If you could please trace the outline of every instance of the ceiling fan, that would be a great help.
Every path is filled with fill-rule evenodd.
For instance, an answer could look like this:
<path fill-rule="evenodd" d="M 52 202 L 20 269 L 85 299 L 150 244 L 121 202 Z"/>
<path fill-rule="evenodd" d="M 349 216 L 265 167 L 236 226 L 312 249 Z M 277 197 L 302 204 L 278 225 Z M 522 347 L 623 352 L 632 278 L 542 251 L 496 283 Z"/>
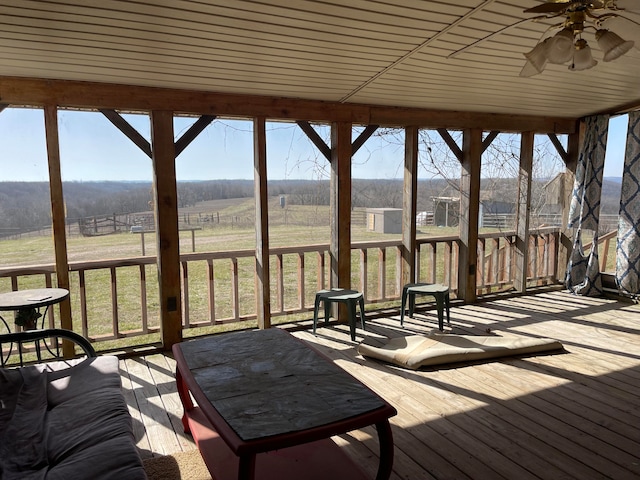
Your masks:
<path fill-rule="evenodd" d="M 519 76 L 527 77 L 542 73 L 547 63 L 562 64 L 569 63 L 569 69 L 575 71 L 584 70 L 594 67 L 598 63 L 593 57 L 591 48 L 583 37 L 584 30 L 591 29 L 595 30 L 595 38 L 600 48 L 603 52 L 603 61 L 608 62 L 616 59 L 628 52 L 634 46 L 634 42 L 629 40 L 625 41 L 619 35 L 604 27 L 607 21 L 620 16 L 620 12 L 626 11 L 625 4 L 631 4 L 635 2 L 620 0 L 596 1 L 586 0 L 552 0 L 525 10 L 524 13 L 537 13 L 546 18 L 563 17 L 563 21 L 559 24 L 552 27 L 561 29 L 553 36 L 548 37 L 536 45 L 531 51 L 524 54 L 527 61 Z"/>
<path fill-rule="evenodd" d="M 542 73 L 548 63 L 557 64 L 568 64 L 569 70 L 576 71 L 585 70 L 593 67 L 599 63 L 593 57 L 591 48 L 584 36 L 585 32 L 594 33 L 596 42 L 603 53 L 602 61 L 606 62 L 614 60 L 625 54 L 634 47 L 634 41 L 624 40 L 610 29 L 613 27 L 618 28 L 630 27 L 634 34 L 640 33 L 640 23 L 625 16 L 626 12 L 640 12 L 640 2 L 636 0 L 547 0 L 546 2 L 524 10 L 524 14 L 537 14 L 537 16 L 523 19 L 489 35 L 451 54 L 449 58 L 459 54 L 497 35 L 526 22 L 536 22 L 558 18 L 562 21 L 549 27 L 538 44 L 530 51 L 524 54 L 527 61 L 519 76 L 528 77 Z M 629 23 L 623 25 L 619 20 Z M 550 36 L 552 32 L 558 32 Z"/>

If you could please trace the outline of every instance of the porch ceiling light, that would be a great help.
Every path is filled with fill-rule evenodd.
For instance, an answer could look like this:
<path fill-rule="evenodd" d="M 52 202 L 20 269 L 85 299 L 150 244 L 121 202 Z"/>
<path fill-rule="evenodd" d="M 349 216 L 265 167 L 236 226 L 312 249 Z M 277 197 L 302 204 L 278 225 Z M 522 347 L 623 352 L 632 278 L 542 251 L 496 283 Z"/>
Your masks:
<path fill-rule="evenodd" d="M 556 34 L 541 41 L 530 51 L 524 54 L 527 61 L 519 76 L 528 77 L 542 73 L 548 63 L 555 64 L 568 64 L 569 70 L 576 71 L 587 70 L 597 65 L 598 61 L 593 58 L 592 50 L 583 35 L 586 30 L 593 30 L 599 48 L 603 54 L 602 61 L 607 62 L 612 61 L 622 56 L 634 47 L 634 42 L 625 40 L 609 29 L 603 28 L 603 23 L 610 19 L 617 18 L 624 18 L 617 13 L 623 11 L 622 5 L 626 5 L 623 0 L 605 2 L 584 0 L 572 1 L 554 0 L 549 3 L 545 3 L 524 11 L 545 14 L 532 20 L 551 18 L 557 16 L 565 16 L 564 21 L 551 29 L 560 28 Z M 593 10 L 604 10 L 607 12 L 600 15 L 594 15 Z"/>

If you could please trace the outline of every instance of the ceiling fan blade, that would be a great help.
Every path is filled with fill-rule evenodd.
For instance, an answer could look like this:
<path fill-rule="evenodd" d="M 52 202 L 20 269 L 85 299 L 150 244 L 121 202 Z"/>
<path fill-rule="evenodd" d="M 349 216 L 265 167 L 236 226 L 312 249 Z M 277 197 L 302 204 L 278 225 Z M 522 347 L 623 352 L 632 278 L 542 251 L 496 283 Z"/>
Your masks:
<path fill-rule="evenodd" d="M 640 10 L 640 5 L 637 0 L 617 0 L 616 3 L 616 7 L 620 9 L 632 12 L 639 12 Z"/>
<path fill-rule="evenodd" d="M 568 2 L 556 3 L 544 3 L 528 9 L 524 10 L 524 13 L 539 13 L 537 14 L 544 13 L 560 13 L 567 9 L 567 7 L 573 2 L 569 1 Z"/>

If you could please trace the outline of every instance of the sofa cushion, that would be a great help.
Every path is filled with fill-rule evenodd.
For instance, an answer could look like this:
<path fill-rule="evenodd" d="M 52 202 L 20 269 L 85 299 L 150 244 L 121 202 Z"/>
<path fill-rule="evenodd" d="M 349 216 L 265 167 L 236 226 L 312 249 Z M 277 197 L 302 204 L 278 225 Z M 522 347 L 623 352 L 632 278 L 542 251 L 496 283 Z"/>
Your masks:
<path fill-rule="evenodd" d="M 386 340 L 383 345 L 372 345 L 364 342 L 359 345 L 357 351 L 361 355 L 382 360 L 406 368 L 415 370 L 424 367 L 459 362 L 466 362 L 501 357 L 511 355 L 528 355 L 536 353 L 562 350 L 564 346 L 558 341 L 550 338 L 482 336 L 443 334 L 434 333 L 427 336 L 415 335 L 404 336 Z"/>
<path fill-rule="evenodd" d="M 130 435 L 126 437 L 117 437 L 78 451 L 52 466 L 46 475 L 46 480 L 146 480 L 146 474 L 142 463 L 137 453 L 133 439 Z"/>
<path fill-rule="evenodd" d="M 47 372 L 42 371 L 35 367 L 25 367 L 20 369 L 10 370 L 0 369 L 0 477 L 4 480 L 34 480 L 46 478 L 48 464 L 46 448 L 46 432 L 45 423 L 47 411 Z"/>
<path fill-rule="evenodd" d="M 50 463 L 54 465 L 83 450 L 103 443 L 114 438 L 127 438 L 132 432 L 131 421 L 127 407 L 119 390 L 111 387 L 99 388 L 79 396 L 68 399 L 52 407 L 47 416 L 47 447 Z"/>
<path fill-rule="evenodd" d="M 116 356 L 100 356 L 93 358 L 88 358 L 80 361 L 76 360 L 56 362 L 40 365 L 39 368 L 45 368 L 48 373 L 48 401 L 50 409 L 69 400 L 83 396 L 99 389 L 112 389 L 121 393 L 121 380 L 119 372 L 119 362 Z"/>
<path fill-rule="evenodd" d="M 117 356 L 101 356 L 96 358 L 55 362 L 11 370 L 0 370 L 0 476 L 1 480 L 69 480 L 146 479 L 146 475 L 133 438 L 130 414 L 122 392 Z"/>

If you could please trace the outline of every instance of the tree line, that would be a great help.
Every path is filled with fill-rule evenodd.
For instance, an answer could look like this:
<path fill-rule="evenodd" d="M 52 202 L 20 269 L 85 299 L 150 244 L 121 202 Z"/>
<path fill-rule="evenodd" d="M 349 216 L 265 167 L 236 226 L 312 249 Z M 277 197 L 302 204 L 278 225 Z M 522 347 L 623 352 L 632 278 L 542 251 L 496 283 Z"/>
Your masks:
<path fill-rule="evenodd" d="M 153 195 L 151 182 L 63 182 L 66 214 L 68 222 L 88 217 L 153 211 Z M 51 224 L 49 186 L 47 182 L 0 182 L 0 235 L 35 230 Z M 252 180 L 213 180 L 203 181 L 177 182 L 178 208 L 190 207 L 204 201 L 254 197 L 254 184 Z M 403 182 L 399 179 L 388 180 L 374 179 L 352 179 L 352 207 L 389 208 L 403 208 Z M 269 196 L 285 195 L 287 205 L 330 205 L 330 184 L 328 180 L 274 180 L 268 182 Z M 459 197 L 458 182 L 439 178 L 418 181 L 418 211 L 430 211 L 433 197 Z M 516 198 L 517 179 L 482 179 L 482 186 L 485 198 L 496 195 L 502 198 Z M 620 194 L 619 180 L 605 180 L 603 187 L 602 213 L 616 213 Z M 536 181 L 533 190 L 543 188 L 544 181 Z"/>

